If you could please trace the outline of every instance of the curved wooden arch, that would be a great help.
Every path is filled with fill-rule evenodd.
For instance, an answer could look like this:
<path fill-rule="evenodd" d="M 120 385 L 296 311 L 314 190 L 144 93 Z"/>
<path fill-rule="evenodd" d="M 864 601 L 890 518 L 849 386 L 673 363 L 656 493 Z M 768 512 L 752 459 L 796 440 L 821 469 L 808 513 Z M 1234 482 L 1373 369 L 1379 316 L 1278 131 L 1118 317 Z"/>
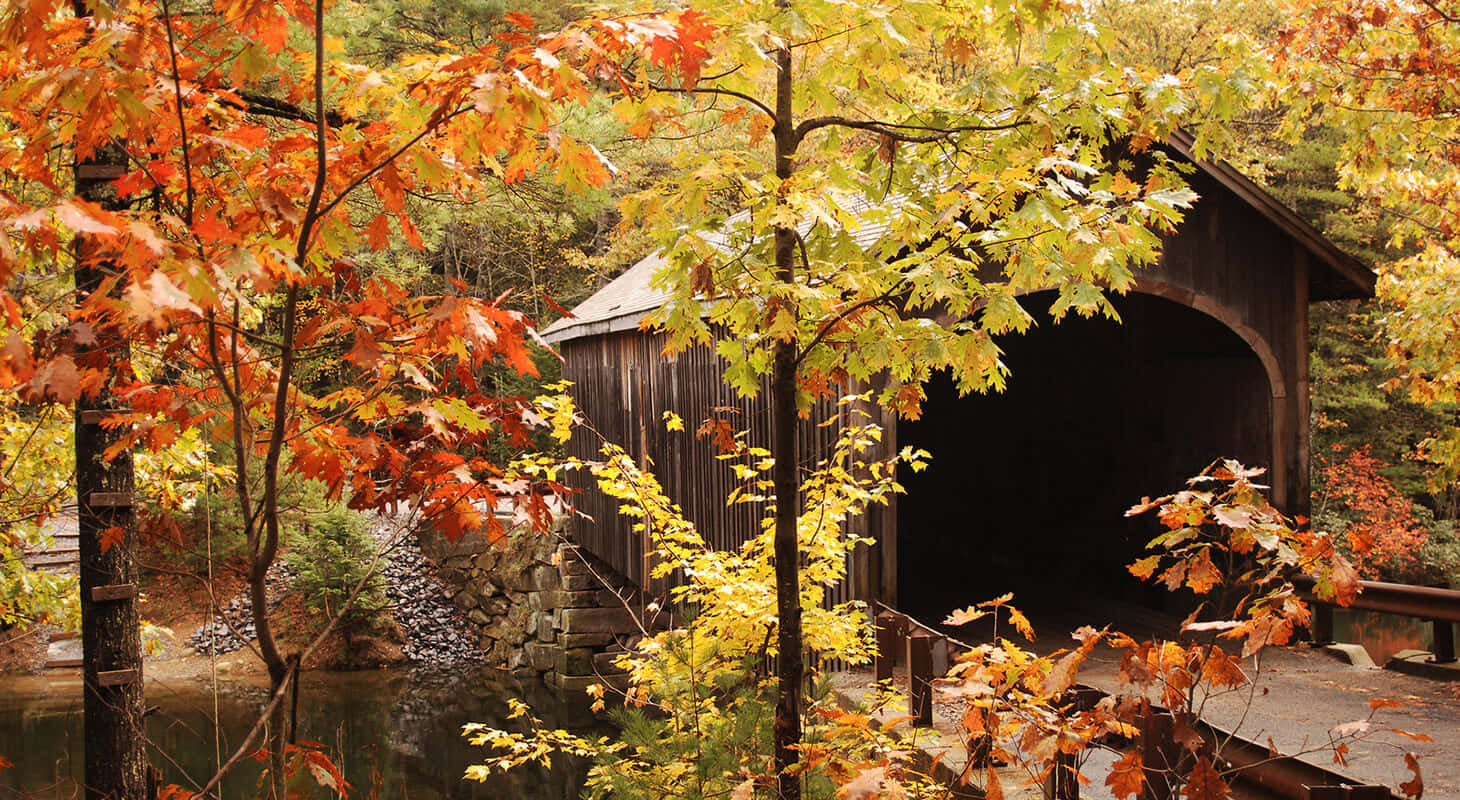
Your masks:
<path fill-rule="evenodd" d="M 1135 277 L 1131 291 L 1158 297 L 1174 302 L 1217 320 L 1243 340 L 1261 364 L 1269 381 L 1270 392 L 1269 429 L 1271 462 L 1268 473 L 1274 498 L 1286 498 L 1288 489 L 1286 462 L 1287 452 L 1286 433 L 1289 398 L 1286 379 L 1281 365 L 1272 347 L 1261 334 L 1245 322 L 1237 312 L 1196 291 L 1145 275 Z M 1019 296 L 1043 291 L 1056 291 L 1055 287 L 1018 291 Z"/>
<path fill-rule="evenodd" d="M 1281 366 L 1270 344 L 1254 329 L 1245 323 L 1236 312 L 1197 292 L 1146 276 L 1136 277 L 1133 290 L 1145 294 L 1154 295 L 1193 309 L 1217 320 L 1240 337 L 1249 347 L 1262 364 L 1269 380 L 1273 398 L 1286 398 L 1287 394 L 1285 377 Z"/>

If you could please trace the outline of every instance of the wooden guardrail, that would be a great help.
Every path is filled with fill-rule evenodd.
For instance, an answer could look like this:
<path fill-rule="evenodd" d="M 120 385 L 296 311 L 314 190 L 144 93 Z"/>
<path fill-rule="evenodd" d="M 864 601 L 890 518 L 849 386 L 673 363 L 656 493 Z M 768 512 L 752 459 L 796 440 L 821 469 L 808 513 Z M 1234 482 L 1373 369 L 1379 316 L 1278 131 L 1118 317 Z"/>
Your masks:
<path fill-rule="evenodd" d="M 1434 652 L 1436 663 L 1449 663 L 1457 660 L 1452 623 L 1460 622 L 1460 591 L 1438 587 L 1426 587 L 1374 581 L 1359 581 L 1360 594 L 1348 608 L 1405 616 L 1428 621 L 1433 625 Z M 1333 642 L 1333 605 L 1318 599 L 1313 593 L 1314 581 L 1305 575 L 1294 579 L 1294 583 L 1303 599 L 1316 604 L 1311 631 L 1316 642 Z"/>
<path fill-rule="evenodd" d="M 1239 778 L 1292 800 L 1391 800 L 1394 796 L 1386 786 L 1352 785 L 1345 776 L 1296 758 L 1272 755 L 1269 746 L 1251 742 L 1197 719 L 1196 730 L 1221 759 L 1240 769 Z M 933 726 L 933 681 L 948 671 L 954 648 L 966 650 L 972 647 L 880 602 L 874 622 L 877 646 L 874 664 L 876 681 L 892 681 L 897 665 L 906 667 L 910 717 L 913 727 Z M 1178 751 L 1168 711 L 1154 706 L 1142 725 L 1141 741 L 1149 757 Z M 1072 759 L 1065 769 L 1054 769 L 1043 793 L 1048 800 L 1079 800 L 1079 782 L 1073 778 L 1076 767 Z M 1081 706 L 1092 707 L 1106 693 L 1085 685 L 1077 685 L 1073 690 Z M 1176 800 L 1171 787 L 1149 782 L 1142 800 Z M 985 761 L 988 754 L 968 753 L 972 760 Z M 1460 596 L 1460 592 L 1448 591 L 1450 595 Z"/>

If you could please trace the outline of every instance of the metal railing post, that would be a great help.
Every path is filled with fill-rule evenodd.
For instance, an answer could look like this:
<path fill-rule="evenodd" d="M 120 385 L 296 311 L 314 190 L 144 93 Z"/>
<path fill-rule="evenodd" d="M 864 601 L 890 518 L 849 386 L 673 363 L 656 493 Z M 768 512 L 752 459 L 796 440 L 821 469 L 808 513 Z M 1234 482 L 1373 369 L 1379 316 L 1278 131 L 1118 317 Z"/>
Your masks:
<path fill-rule="evenodd" d="M 932 712 L 933 646 L 935 635 L 923 630 L 914 630 L 907 637 L 908 689 L 909 703 L 909 714 L 913 717 L 914 726 L 928 727 L 932 725 L 933 718 Z"/>
<path fill-rule="evenodd" d="M 1331 605 L 1315 600 L 1312 616 L 1311 627 L 1311 643 L 1315 645 L 1325 645 L 1334 643 L 1334 610 Z"/>
<path fill-rule="evenodd" d="M 1456 656 L 1453 623 L 1446 620 L 1431 620 L 1432 625 L 1434 645 L 1433 654 L 1436 663 L 1451 663 L 1457 660 Z"/>
<path fill-rule="evenodd" d="M 895 666 L 900 656 L 904 656 L 906 647 L 904 641 L 908 626 L 908 619 L 903 615 L 888 611 L 884 611 L 876 616 L 876 631 L 877 651 L 875 659 L 875 678 L 879 682 L 892 680 Z"/>

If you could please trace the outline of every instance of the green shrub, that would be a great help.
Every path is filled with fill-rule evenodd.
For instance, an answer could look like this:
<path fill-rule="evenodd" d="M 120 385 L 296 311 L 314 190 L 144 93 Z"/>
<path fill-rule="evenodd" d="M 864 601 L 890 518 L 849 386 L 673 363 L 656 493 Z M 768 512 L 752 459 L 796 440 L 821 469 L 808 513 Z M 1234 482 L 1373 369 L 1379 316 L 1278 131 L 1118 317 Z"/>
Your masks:
<path fill-rule="evenodd" d="M 178 521 L 182 530 L 181 545 L 183 562 L 197 574 L 206 571 L 210 551 L 215 565 L 246 557 L 243 520 L 234 483 L 230 480 L 216 482 L 199 496 L 189 511 L 184 513 Z M 286 472 L 281 477 L 279 502 L 282 539 L 287 543 L 291 541 L 307 527 L 312 517 L 330 508 L 326 488 L 322 482 Z M 235 464 L 231 446 L 218 446 L 215 456 L 219 463 Z M 251 491 L 256 499 L 262 493 L 262 481 L 250 472 Z"/>
<path fill-rule="evenodd" d="M 285 561 L 295 572 L 295 589 L 301 592 L 306 606 L 330 619 L 345 605 L 353 589 L 367 576 L 375 549 L 364 516 L 341 506 L 337 506 L 309 517 L 308 525 L 290 535 Z M 340 624 L 346 635 L 374 632 L 384 624 L 383 611 L 388 604 L 380 577 L 377 573 L 368 579 Z"/>

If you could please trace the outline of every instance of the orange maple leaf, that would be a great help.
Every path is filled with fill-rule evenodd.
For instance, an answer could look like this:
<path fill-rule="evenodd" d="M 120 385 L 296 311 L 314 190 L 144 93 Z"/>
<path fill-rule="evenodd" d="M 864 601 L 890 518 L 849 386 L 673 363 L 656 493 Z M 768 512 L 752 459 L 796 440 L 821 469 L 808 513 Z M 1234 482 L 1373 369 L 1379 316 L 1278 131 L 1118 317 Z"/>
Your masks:
<path fill-rule="evenodd" d="M 1229 787 L 1215 769 L 1207 757 L 1200 757 L 1194 767 L 1182 792 L 1182 796 L 1191 800 L 1226 800 L 1229 795 Z"/>
<path fill-rule="evenodd" d="M 98 541 L 101 552 L 106 553 L 114 546 L 122 541 L 125 531 L 121 526 L 112 526 L 98 533 Z"/>
<path fill-rule="evenodd" d="M 1106 785 L 1110 787 L 1112 792 L 1117 798 L 1122 798 L 1138 796 L 1143 790 L 1145 781 L 1142 758 L 1139 752 L 1132 750 L 1114 763 L 1109 774 L 1106 779 Z"/>

